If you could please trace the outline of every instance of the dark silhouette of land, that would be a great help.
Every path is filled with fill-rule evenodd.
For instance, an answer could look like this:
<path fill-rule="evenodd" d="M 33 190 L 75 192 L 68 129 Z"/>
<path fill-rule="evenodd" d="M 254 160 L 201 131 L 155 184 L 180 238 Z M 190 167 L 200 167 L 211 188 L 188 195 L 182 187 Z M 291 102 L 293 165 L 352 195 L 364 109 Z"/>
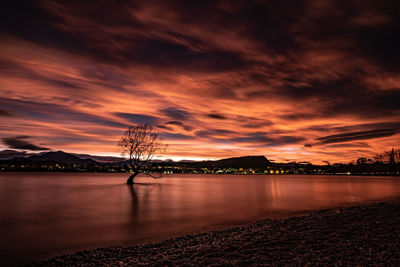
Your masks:
<path fill-rule="evenodd" d="M 90 159 L 83 159 L 71 154 L 66 153 L 62 151 L 59 151 L 55 152 L 50 152 L 40 155 L 35 155 L 28 158 L 27 159 L 28 161 L 35 162 L 54 162 L 68 164 L 79 164 L 86 165 L 93 164 L 97 163 L 94 160 Z M 24 161 L 24 159 L 20 159 L 18 160 Z"/>
<path fill-rule="evenodd" d="M 267 167 L 265 166 L 270 166 L 270 161 L 264 156 L 246 156 L 244 157 L 237 157 L 224 159 L 213 161 L 188 162 L 184 161 L 180 164 L 190 166 L 196 168 L 196 167 L 200 168 L 221 169 L 226 169 L 231 168 L 238 169 L 242 168 L 243 169 L 261 169 Z"/>
<path fill-rule="evenodd" d="M 363 158 L 359 158 L 355 161 L 346 164 L 340 163 L 321 165 L 316 165 L 306 162 L 301 162 L 279 163 L 270 161 L 264 156 L 250 156 L 230 158 L 212 161 L 173 161 L 169 160 L 165 161 L 161 161 L 157 160 L 149 161 L 142 167 L 142 171 L 149 173 L 157 173 L 161 174 L 168 173 L 193 173 L 216 174 L 272 174 L 276 175 L 289 174 L 316 174 L 321 175 L 325 174 L 348 175 L 400 175 L 400 158 L 399 150 L 392 149 L 392 150 L 379 154 L 373 159 Z M 122 158 L 106 157 L 100 157 L 66 153 L 62 151 L 41 153 L 32 155 L 20 154 L 11 151 L 8 153 L 1 153 L 2 157 L 7 159 L 0 160 L 0 171 L 41 171 L 64 172 L 112 172 L 129 173 L 131 169 L 128 161 Z"/>

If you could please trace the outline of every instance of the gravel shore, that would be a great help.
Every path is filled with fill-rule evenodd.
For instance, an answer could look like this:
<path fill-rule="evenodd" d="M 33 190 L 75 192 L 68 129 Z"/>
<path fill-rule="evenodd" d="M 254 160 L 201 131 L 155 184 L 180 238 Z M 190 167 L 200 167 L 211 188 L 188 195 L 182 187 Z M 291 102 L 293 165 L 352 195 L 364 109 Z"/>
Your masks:
<path fill-rule="evenodd" d="M 30 264 L 30 266 L 86 266 L 159 265 L 263 265 L 362 265 L 389 265 L 400 266 L 400 200 L 347 208 L 318 211 L 305 216 L 282 219 L 267 219 L 243 226 L 220 231 L 215 231 L 169 239 L 161 242 L 127 247 L 110 247 L 84 251 L 56 257 L 43 261 Z"/>

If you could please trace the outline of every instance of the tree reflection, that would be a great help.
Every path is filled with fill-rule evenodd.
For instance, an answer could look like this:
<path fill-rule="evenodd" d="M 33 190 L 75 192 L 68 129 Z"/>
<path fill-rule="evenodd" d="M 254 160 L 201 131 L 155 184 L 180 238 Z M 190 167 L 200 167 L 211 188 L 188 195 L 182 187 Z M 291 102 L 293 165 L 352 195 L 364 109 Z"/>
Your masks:
<path fill-rule="evenodd" d="M 136 183 L 132 185 L 127 184 L 128 189 L 132 197 L 131 211 L 130 212 L 131 218 L 130 222 L 138 226 L 140 223 L 140 217 L 147 213 L 152 212 L 149 210 L 150 206 L 151 192 L 155 189 L 161 187 L 161 184 L 151 183 Z"/>

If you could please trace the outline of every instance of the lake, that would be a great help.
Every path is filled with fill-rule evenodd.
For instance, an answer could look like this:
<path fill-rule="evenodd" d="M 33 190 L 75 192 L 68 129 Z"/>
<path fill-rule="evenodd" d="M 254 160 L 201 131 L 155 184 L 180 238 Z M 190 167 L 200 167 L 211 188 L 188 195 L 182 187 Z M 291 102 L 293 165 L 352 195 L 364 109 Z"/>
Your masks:
<path fill-rule="evenodd" d="M 400 177 L 313 176 L 235 175 L 210 175 L 172 174 L 156 180 L 140 176 L 135 179 L 136 184 L 129 186 L 124 184 L 129 174 L 78 173 L 0 173 L 0 249 L 1 265 L 18 264 L 84 249 L 116 245 L 126 245 L 159 240 L 174 236 L 222 228 L 264 218 L 279 218 L 303 213 L 307 211 L 352 205 L 396 198 L 400 196 Z"/>

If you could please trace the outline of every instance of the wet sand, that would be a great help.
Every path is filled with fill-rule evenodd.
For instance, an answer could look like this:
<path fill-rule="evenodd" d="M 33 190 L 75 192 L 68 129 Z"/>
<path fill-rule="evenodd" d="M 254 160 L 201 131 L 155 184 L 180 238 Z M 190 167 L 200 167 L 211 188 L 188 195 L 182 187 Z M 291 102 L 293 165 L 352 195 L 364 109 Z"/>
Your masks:
<path fill-rule="evenodd" d="M 400 200 L 346 208 L 317 211 L 304 216 L 293 217 L 285 219 L 266 219 L 240 227 L 174 238 L 155 243 L 125 247 L 110 247 L 84 251 L 56 257 L 43 261 L 30 264 L 32 266 L 84 266 L 163 265 L 303 265 L 387 265 L 400 266 Z"/>

